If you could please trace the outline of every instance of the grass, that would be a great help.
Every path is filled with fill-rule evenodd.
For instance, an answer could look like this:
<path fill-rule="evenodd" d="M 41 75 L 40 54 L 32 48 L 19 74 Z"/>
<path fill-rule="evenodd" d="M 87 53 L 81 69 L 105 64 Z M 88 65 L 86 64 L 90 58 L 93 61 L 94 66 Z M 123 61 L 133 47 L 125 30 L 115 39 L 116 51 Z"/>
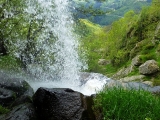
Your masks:
<path fill-rule="evenodd" d="M 95 111 L 98 110 L 102 111 L 103 116 L 103 120 L 159 120 L 160 118 L 160 113 L 159 115 L 160 107 L 160 98 L 152 95 L 152 94 L 147 91 L 141 90 L 128 90 L 121 87 L 114 87 L 112 88 L 106 88 L 102 91 L 98 93 L 94 101 L 95 105 L 94 104 L 94 109 Z"/>
<path fill-rule="evenodd" d="M 138 67 L 134 67 L 134 70 L 130 72 L 127 76 L 128 76 L 131 77 L 129 76 L 139 75 L 139 71 Z"/>
<path fill-rule="evenodd" d="M 97 31 L 101 31 L 101 29 L 102 29 L 100 25 L 96 24 L 95 24 L 91 22 L 86 19 L 80 19 L 80 23 L 81 22 L 86 25 L 89 29 L 95 32 Z"/>
<path fill-rule="evenodd" d="M 111 76 L 117 72 L 118 68 L 114 67 L 110 64 L 106 65 L 106 70 L 107 76 L 111 77 Z"/>

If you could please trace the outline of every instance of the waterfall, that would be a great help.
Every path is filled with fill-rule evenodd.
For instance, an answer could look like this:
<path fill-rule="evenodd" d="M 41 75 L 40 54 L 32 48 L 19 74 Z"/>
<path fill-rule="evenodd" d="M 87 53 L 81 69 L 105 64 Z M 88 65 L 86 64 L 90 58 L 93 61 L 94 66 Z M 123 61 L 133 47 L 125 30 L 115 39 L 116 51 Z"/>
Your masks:
<path fill-rule="evenodd" d="M 96 89 L 102 89 L 104 84 L 108 81 L 110 81 L 110 79 L 104 76 L 99 74 L 89 73 L 81 73 L 81 71 L 87 69 L 87 65 L 85 61 L 79 54 L 79 40 L 77 35 L 73 32 L 74 30 L 73 28 L 75 25 L 72 15 L 69 8 L 70 4 L 69 0 L 26 0 L 26 7 L 23 12 L 24 16 L 25 15 L 24 19 L 27 23 L 23 26 L 27 26 L 28 30 L 26 40 L 17 40 L 17 43 L 15 45 L 15 56 L 21 59 L 25 65 L 27 72 L 36 79 L 35 80 L 26 78 L 29 83 L 35 91 L 40 87 L 55 88 L 70 88 L 83 93 L 84 94 L 92 94 L 96 92 Z"/>
<path fill-rule="evenodd" d="M 34 49 L 29 50 L 27 49 L 30 49 L 26 47 L 26 49 L 20 51 L 25 51 L 23 52 L 17 54 L 21 54 L 22 60 L 26 63 L 27 71 L 34 75 L 43 81 L 46 80 L 62 81 L 65 84 L 76 85 L 74 84 L 79 85 L 79 72 L 87 68 L 87 66 L 80 58 L 78 52 L 79 43 L 78 42 L 78 36 L 73 33 L 73 25 L 75 24 L 72 18 L 72 16 L 69 10 L 69 1 L 67 0 L 28 0 L 29 1 L 26 1 L 27 8 L 23 11 L 26 15 L 26 20 L 31 24 L 35 24 L 38 28 L 40 32 L 35 37 L 36 40 L 31 40 L 29 39 L 27 44 L 34 42 Z M 27 50 L 28 50 L 28 54 L 26 51 Z M 22 46 L 21 44 L 18 46 Z M 25 46 L 27 45 L 22 45 Z"/>
<path fill-rule="evenodd" d="M 53 33 L 55 33 L 58 39 L 55 43 L 55 51 L 56 49 L 55 56 L 55 66 L 54 64 L 55 69 L 59 71 L 58 76 L 59 74 L 60 80 L 64 81 L 67 80 L 70 84 L 74 84 L 74 82 L 78 83 L 79 78 L 78 73 L 81 69 L 84 66 L 80 60 L 78 53 L 78 42 L 76 38 L 72 33 L 72 25 L 74 22 L 72 19 L 72 17 L 67 7 L 68 7 L 68 1 L 66 0 L 59 0 L 55 1 L 55 10 L 56 16 L 55 21 L 56 19 L 54 26 L 54 30 L 57 30 Z"/>

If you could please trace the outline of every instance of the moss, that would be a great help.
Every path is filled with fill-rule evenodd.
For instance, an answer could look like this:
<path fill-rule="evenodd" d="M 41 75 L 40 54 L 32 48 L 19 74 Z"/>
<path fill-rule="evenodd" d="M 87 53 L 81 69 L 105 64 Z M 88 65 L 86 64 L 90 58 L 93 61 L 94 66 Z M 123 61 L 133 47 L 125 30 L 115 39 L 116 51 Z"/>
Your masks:
<path fill-rule="evenodd" d="M 157 52 L 160 52 L 160 44 L 158 44 L 157 47 Z"/>
<path fill-rule="evenodd" d="M 9 109 L 5 108 L 0 105 L 0 115 L 3 114 L 5 114 L 9 112 Z"/>
<path fill-rule="evenodd" d="M 160 84 L 160 80 L 154 80 L 153 85 L 155 86 L 159 86 Z"/>

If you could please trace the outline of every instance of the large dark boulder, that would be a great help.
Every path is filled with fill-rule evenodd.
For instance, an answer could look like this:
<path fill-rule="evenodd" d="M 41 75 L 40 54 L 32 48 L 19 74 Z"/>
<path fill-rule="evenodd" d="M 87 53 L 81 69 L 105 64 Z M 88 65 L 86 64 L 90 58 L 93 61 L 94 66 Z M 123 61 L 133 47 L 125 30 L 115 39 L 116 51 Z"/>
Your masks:
<path fill-rule="evenodd" d="M 33 101 L 40 120 L 95 120 L 95 118 L 92 109 L 92 102 L 93 102 L 91 97 L 85 96 L 82 94 L 78 92 L 74 91 L 70 89 L 60 88 L 55 88 L 51 89 L 45 88 L 39 88 L 33 97 Z"/>
<path fill-rule="evenodd" d="M 16 98 L 16 93 L 10 90 L 4 89 L 5 88 L 0 88 L 0 105 L 5 106 L 9 106 Z"/>
<path fill-rule="evenodd" d="M 0 120 L 39 120 L 37 118 L 37 114 L 36 114 L 34 106 L 30 103 L 26 103 L 28 104 L 22 104 L 13 108 L 9 113 L 0 117 Z"/>

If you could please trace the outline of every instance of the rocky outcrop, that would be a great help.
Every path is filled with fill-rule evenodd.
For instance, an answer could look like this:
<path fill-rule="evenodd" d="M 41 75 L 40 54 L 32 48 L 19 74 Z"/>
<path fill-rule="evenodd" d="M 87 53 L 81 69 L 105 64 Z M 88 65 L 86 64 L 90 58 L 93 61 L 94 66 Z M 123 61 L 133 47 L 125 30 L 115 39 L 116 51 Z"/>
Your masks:
<path fill-rule="evenodd" d="M 95 119 L 94 116 L 91 105 L 92 105 L 92 98 L 85 96 L 82 94 L 78 92 L 76 92 L 70 89 L 56 88 L 51 89 L 45 88 L 39 88 L 33 97 L 33 101 L 36 108 L 36 110 L 39 116 L 38 120 L 93 120 Z"/>
<path fill-rule="evenodd" d="M 17 78 L 11 78 L 6 75 L 2 73 L 0 73 L 0 104 L 3 106 L 10 106 L 15 102 L 24 103 L 25 99 L 23 98 L 27 98 L 27 99 L 33 96 L 34 93 L 33 90 L 28 83 L 24 80 Z"/>
<path fill-rule="evenodd" d="M 153 87 L 153 82 L 151 81 L 143 81 L 145 82 L 141 82 L 143 83 Z"/>
<path fill-rule="evenodd" d="M 136 75 L 134 76 L 122 78 L 120 80 L 121 82 L 125 82 L 138 81 L 143 81 L 143 78 L 146 76 L 142 75 Z"/>
<path fill-rule="evenodd" d="M 18 78 L 12 77 L 10 75 L 0 72 L 0 104 L 1 106 L 6 107 L 10 109 L 10 112 L 4 115 L 0 115 L 0 120 L 36 120 L 36 114 L 34 108 L 32 104 L 32 99 L 31 99 L 34 93 L 33 89 L 30 86 L 26 81 Z"/>
<path fill-rule="evenodd" d="M 30 103 L 25 103 L 27 104 L 22 104 L 15 107 L 7 114 L 2 117 L 0 117 L 0 120 L 39 120 L 37 118 L 37 114 L 36 114 L 34 106 Z"/>
<path fill-rule="evenodd" d="M 137 56 L 132 59 L 132 63 L 131 64 L 135 66 L 138 66 L 142 64 L 140 57 L 140 55 Z"/>
<path fill-rule="evenodd" d="M 128 66 L 127 68 L 123 68 L 120 70 L 115 74 L 114 74 L 112 78 L 115 79 L 120 79 L 125 77 L 134 70 L 134 66 L 132 65 Z"/>
<path fill-rule="evenodd" d="M 12 102 L 15 101 L 16 97 L 16 93 L 10 90 L 4 89 L 5 88 L 0 88 L 0 105 L 4 106 L 8 106 L 12 104 L 10 103 L 14 103 Z"/>
<path fill-rule="evenodd" d="M 140 74 L 147 75 L 155 73 L 159 71 L 159 67 L 157 62 L 154 60 L 149 60 L 147 61 L 139 67 L 139 70 Z"/>

